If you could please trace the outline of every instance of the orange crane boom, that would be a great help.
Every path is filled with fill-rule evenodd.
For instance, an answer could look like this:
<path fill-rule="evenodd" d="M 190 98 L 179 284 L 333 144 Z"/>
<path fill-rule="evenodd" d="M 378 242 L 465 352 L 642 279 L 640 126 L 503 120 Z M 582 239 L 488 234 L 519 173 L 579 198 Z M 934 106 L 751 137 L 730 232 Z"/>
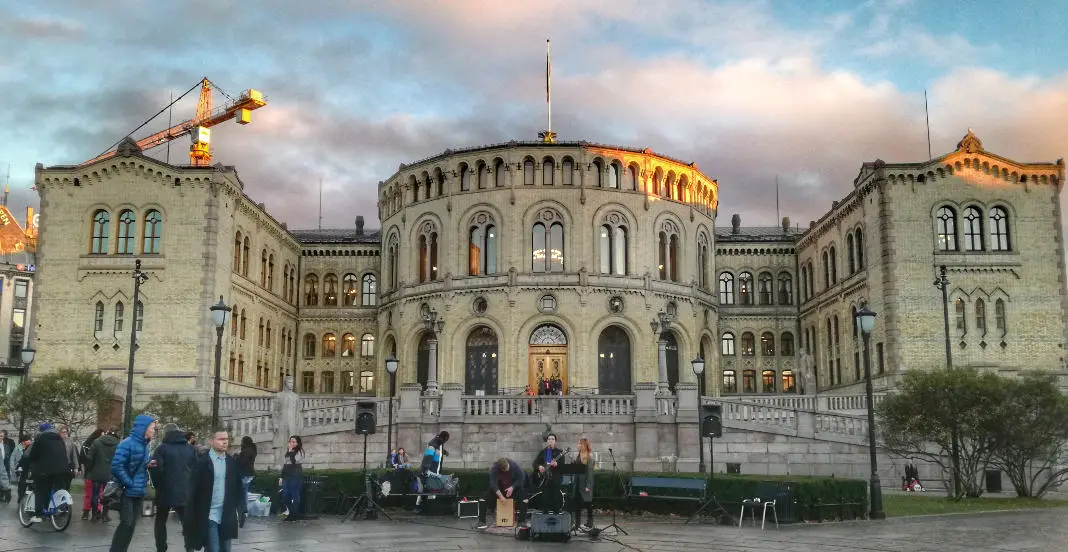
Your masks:
<path fill-rule="evenodd" d="M 201 90 L 195 117 L 137 141 L 138 147 L 143 150 L 153 148 L 190 133 L 193 142 L 190 148 L 190 164 L 196 166 L 205 166 L 210 165 L 212 158 L 210 150 L 210 128 L 231 119 L 240 124 L 248 124 L 251 119 L 250 112 L 267 104 L 266 98 L 259 91 L 252 89 L 245 90 L 239 97 L 217 110 L 213 110 L 212 82 L 204 77 L 201 82 Z M 86 165 L 115 156 L 116 151 L 109 151 L 81 164 Z"/>

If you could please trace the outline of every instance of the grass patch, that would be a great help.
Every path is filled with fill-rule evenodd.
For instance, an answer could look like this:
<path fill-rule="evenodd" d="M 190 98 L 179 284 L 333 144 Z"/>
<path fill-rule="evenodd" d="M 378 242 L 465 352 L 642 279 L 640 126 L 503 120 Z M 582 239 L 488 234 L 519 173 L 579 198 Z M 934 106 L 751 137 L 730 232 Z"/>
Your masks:
<path fill-rule="evenodd" d="M 998 510 L 1015 510 L 1024 509 L 1068 507 L 1068 500 L 1057 500 L 1022 498 L 1015 497 L 1007 498 L 990 497 L 968 498 L 958 501 L 951 500 L 942 495 L 930 494 L 888 494 L 883 496 L 884 509 L 888 517 L 993 511 Z"/>

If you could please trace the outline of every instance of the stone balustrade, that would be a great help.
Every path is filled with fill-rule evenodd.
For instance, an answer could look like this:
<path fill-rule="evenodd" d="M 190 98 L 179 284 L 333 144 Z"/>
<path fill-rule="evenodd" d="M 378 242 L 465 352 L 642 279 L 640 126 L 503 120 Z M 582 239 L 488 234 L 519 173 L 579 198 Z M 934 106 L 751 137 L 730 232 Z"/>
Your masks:
<path fill-rule="evenodd" d="M 272 412 L 274 398 L 269 396 L 256 397 L 238 396 L 220 396 L 220 411 L 232 413 L 236 416 L 242 416 L 246 413 L 253 412 Z"/>
<path fill-rule="evenodd" d="M 769 395 L 726 395 L 716 398 L 726 400 L 770 405 L 776 407 L 817 412 L 840 412 L 867 411 L 866 394 L 846 395 Z M 873 393 L 873 402 L 877 406 L 885 396 L 885 392 Z"/>

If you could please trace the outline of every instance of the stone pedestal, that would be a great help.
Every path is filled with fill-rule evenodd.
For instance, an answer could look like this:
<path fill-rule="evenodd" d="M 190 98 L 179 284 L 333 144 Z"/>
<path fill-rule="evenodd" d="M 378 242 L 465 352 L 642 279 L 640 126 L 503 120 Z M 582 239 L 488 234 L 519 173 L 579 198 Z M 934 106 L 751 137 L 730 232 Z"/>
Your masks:
<path fill-rule="evenodd" d="M 651 471 L 658 472 L 663 469 L 659 457 L 659 425 L 657 421 L 656 399 L 657 383 L 643 382 L 634 386 L 635 391 L 634 440 L 635 444 L 633 466 L 633 471 Z"/>
<path fill-rule="evenodd" d="M 697 384 L 693 382 L 678 382 L 676 388 L 678 407 L 673 426 L 676 432 L 677 451 L 676 470 L 680 472 L 698 472 L 700 465 L 701 441 L 699 427 Z"/>
<path fill-rule="evenodd" d="M 404 447 L 413 462 L 419 462 L 423 452 L 425 444 L 423 437 L 423 422 L 421 399 L 422 388 L 418 383 L 402 384 L 399 391 L 399 407 L 396 413 L 396 422 L 394 448 Z"/>

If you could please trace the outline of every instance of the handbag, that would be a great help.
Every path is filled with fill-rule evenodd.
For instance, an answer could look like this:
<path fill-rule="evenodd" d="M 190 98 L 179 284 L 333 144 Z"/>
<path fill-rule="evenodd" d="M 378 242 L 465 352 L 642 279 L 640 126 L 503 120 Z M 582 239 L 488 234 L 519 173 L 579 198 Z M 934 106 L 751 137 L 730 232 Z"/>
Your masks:
<path fill-rule="evenodd" d="M 124 494 L 125 487 L 119 482 L 113 479 L 105 485 L 100 497 L 101 501 L 108 503 L 121 500 Z"/>

